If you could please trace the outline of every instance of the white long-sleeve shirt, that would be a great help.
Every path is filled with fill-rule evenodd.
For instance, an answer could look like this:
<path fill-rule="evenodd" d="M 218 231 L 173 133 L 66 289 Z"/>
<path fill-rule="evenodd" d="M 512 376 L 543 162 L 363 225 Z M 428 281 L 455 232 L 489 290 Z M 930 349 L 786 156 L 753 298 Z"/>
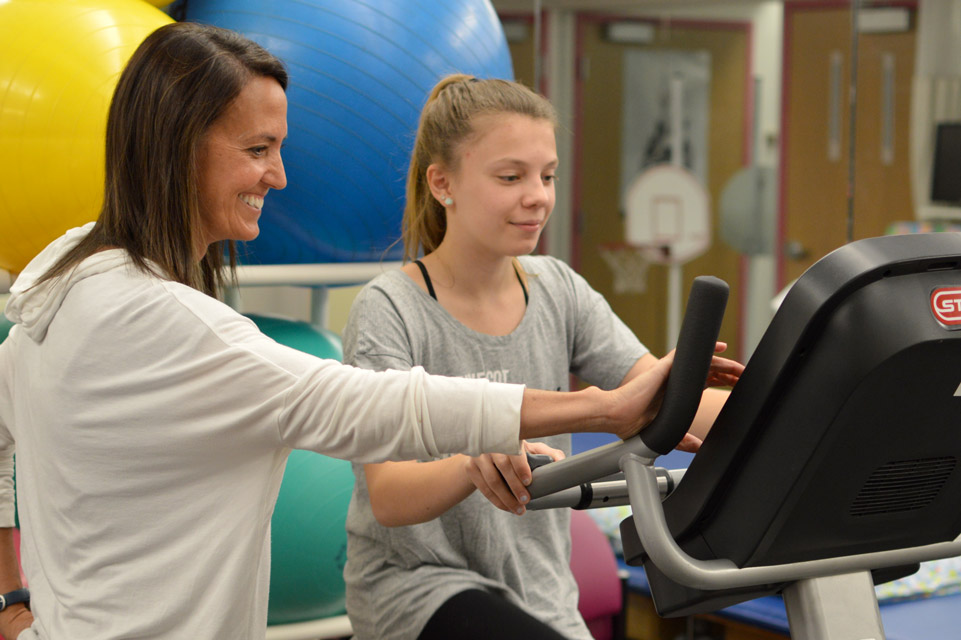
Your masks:
<path fill-rule="evenodd" d="M 374 373 L 315 358 L 274 343 L 234 310 L 195 290 L 136 270 L 120 249 L 97 253 L 61 279 L 34 287 L 35 280 L 87 230 L 73 230 L 42 253 L 17 280 L 6 313 L 17 324 L 0 348 L 0 527 L 13 525 L 12 454 L 16 447 L 18 505 L 22 534 L 21 555 L 31 590 L 36 636 L 52 640 L 131 638 L 261 639 L 265 635 L 269 570 L 269 522 L 290 448 L 301 448 L 360 461 L 431 457 L 446 452 L 517 451 L 522 386 L 428 376 L 423 371 Z"/>

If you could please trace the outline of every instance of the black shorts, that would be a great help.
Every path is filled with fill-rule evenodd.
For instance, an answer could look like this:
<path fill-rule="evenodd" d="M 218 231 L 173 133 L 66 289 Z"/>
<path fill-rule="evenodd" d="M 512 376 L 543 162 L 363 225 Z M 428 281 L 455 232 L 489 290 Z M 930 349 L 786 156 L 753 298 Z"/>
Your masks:
<path fill-rule="evenodd" d="M 500 640 L 565 640 L 564 636 L 500 596 L 482 590 L 472 589 L 456 594 L 443 604 L 430 619 L 419 636 L 419 640 L 449 640 L 453 638 L 460 640 L 489 640 L 493 638 Z"/>

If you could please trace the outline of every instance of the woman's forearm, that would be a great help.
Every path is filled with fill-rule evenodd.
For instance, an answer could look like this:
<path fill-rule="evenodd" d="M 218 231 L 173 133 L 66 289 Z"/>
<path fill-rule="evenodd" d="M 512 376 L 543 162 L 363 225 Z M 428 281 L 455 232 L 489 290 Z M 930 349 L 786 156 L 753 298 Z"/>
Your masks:
<path fill-rule="evenodd" d="M 556 392 L 525 388 L 520 418 L 521 422 L 520 433 L 521 439 L 530 439 L 565 433 L 585 431 L 609 431 L 611 424 L 609 416 L 611 403 L 608 393 L 594 387 L 574 392 Z"/>
<path fill-rule="evenodd" d="M 623 439 L 632 436 L 654 419 L 660 406 L 664 387 L 673 359 L 673 354 L 660 359 L 620 387 L 609 392 L 593 387 L 574 392 L 555 392 L 526 389 L 521 407 L 521 438 L 526 439 L 579 431 L 602 431 L 612 433 Z"/>

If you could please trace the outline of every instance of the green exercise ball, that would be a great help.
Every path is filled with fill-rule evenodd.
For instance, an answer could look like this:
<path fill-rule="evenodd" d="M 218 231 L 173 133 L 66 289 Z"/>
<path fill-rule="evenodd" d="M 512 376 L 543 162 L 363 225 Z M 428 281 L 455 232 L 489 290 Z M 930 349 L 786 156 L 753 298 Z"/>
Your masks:
<path fill-rule="evenodd" d="M 345 614 L 345 587 L 343 571 L 346 560 L 346 517 L 354 481 L 350 463 L 307 451 L 295 450 L 290 455 L 272 519 L 271 547 L 272 551 L 268 624 L 286 624 Z"/>
<path fill-rule="evenodd" d="M 0 344 L 4 341 L 8 335 L 14 324 L 4 315 L 2 305 L 0 305 Z M 15 505 L 15 527 L 19 529 L 19 517 L 18 510 Z M 14 486 L 16 486 L 16 481 L 14 478 Z"/>
<path fill-rule="evenodd" d="M 309 621 L 345 613 L 345 586 L 342 573 L 346 559 L 346 516 L 354 481 L 350 463 L 311 452 L 296 450 L 290 454 L 271 522 L 271 567 L 268 624 L 275 625 Z M 263 333 L 279 343 L 320 357 L 342 360 L 342 349 L 339 337 L 332 332 L 318 328 L 308 323 L 270 316 L 248 315 Z"/>
<path fill-rule="evenodd" d="M 13 323 L 9 321 L 3 313 L 0 307 L 0 343 L 2 343 L 6 338 L 13 326 Z"/>
<path fill-rule="evenodd" d="M 284 345 L 322 358 L 342 361 L 343 355 L 341 340 L 335 333 L 318 327 L 309 323 L 276 316 L 252 314 L 246 314 L 258 327 L 260 331 L 277 342 Z"/>

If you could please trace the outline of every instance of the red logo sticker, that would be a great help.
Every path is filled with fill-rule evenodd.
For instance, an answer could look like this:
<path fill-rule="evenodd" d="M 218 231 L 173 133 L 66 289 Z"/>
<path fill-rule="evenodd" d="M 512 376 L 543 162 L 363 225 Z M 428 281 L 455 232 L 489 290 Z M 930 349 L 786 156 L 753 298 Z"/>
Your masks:
<path fill-rule="evenodd" d="M 943 287 L 935 289 L 932 293 L 930 298 L 931 308 L 934 315 L 939 322 L 946 326 L 951 327 L 961 326 L 961 287 Z"/>

